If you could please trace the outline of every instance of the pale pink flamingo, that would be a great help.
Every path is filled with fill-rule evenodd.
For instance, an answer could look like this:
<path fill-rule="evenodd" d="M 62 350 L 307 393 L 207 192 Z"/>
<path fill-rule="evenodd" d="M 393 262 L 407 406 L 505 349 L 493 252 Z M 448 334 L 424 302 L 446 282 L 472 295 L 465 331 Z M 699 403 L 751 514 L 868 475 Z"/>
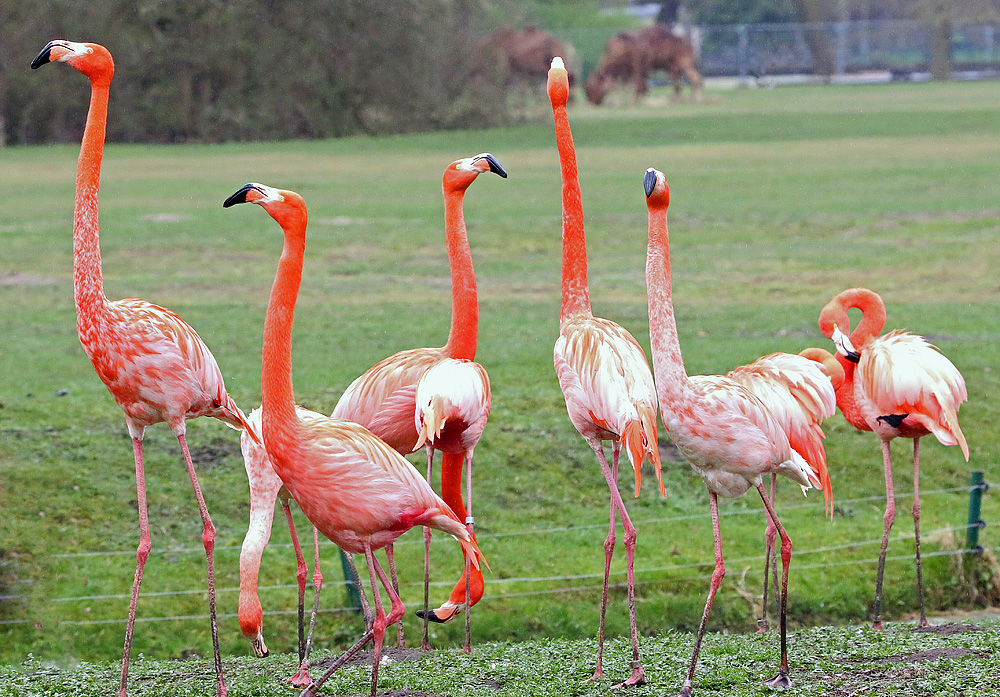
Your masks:
<path fill-rule="evenodd" d="M 832 485 L 827 467 L 821 422 L 836 412 L 835 387 L 843 381 L 843 371 L 830 353 L 819 349 L 807 349 L 797 355 L 781 352 L 766 355 L 749 364 L 729 371 L 724 377 L 741 385 L 761 400 L 784 431 L 792 448 L 807 462 L 823 489 L 826 515 L 832 515 Z M 767 618 L 769 576 L 776 539 L 776 530 L 769 519 L 765 534 L 766 546 L 764 576 L 765 580 L 762 605 L 763 615 L 759 621 L 760 631 L 765 632 L 769 629 Z M 772 473 L 770 496 L 772 505 L 775 499 L 777 475 Z M 692 376 L 692 380 L 710 381 L 719 376 Z M 773 570 L 774 585 L 778 587 L 776 559 Z M 823 363 L 822 353 L 826 354 L 829 363 Z"/>
<path fill-rule="evenodd" d="M 445 232 L 452 287 L 452 319 L 447 343 L 441 348 L 420 348 L 401 351 L 382 360 L 351 383 L 336 405 L 332 416 L 360 423 L 403 455 L 425 446 L 428 458 L 427 479 L 429 483 L 435 450 L 442 450 L 442 495 L 456 513 L 466 508 L 461 496 L 462 461 L 465 465 L 467 494 L 470 498 L 467 513 L 460 513 L 469 525 L 470 534 L 475 534 L 471 506 L 471 468 L 474 448 L 482 433 L 491 405 L 490 385 L 486 371 L 474 361 L 478 338 L 478 296 L 472 259 L 463 212 L 463 201 L 466 190 L 481 173 L 492 172 L 506 178 L 507 174 L 497 160 L 489 153 L 456 160 L 447 166 L 441 179 L 445 206 Z M 465 575 L 458 581 L 446 603 L 436 610 L 429 610 L 428 593 L 430 529 L 425 529 L 425 609 L 418 613 L 424 620 L 422 647 L 429 648 L 427 621 L 447 622 L 482 599 L 483 584 L 481 573 L 471 564 L 468 583 Z M 430 430 L 424 429 L 421 421 L 428 404 L 451 405 L 434 417 L 440 423 Z M 417 403 L 417 389 L 422 377 L 435 365 L 437 378 L 424 384 L 421 404 Z M 471 651 L 468 612 L 464 651 Z M 447 481 L 446 477 L 458 477 L 458 487 Z"/>
<path fill-rule="evenodd" d="M 850 424 L 859 430 L 872 431 L 881 438 L 887 503 L 884 518 L 884 528 L 877 571 L 873 629 L 882 629 L 881 608 L 883 575 L 890 531 L 895 517 L 895 507 L 889 442 L 896 437 L 913 438 L 914 501 L 912 509 L 915 531 L 917 583 L 920 612 L 919 626 L 927 626 L 923 597 L 920 549 L 919 442 L 921 437 L 932 433 L 943 445 L 959 445 L 966 460 L 970 458 L 967 441 L 959 425 L 957 412 L 967 397 L 965 381 L 956 367 L 923 337 L 898 330 L 879 336 L 886 320 L 885 306 L 879 295 L 862 287 L 839 292 L 821 311 L 819 325 L 823 334 L 834 341 L 847 378 L 837 394 L 839 407 Z M 848 311 L 852 308 L 860 309 L 863 316 L 852 333 Z"/>
<path fill-rule="evenodd" d="M 308 670 L 313 636 L 323 578 L 319 564 L 318 531 L 313 526 L 314 574 L 314 602 L 307 637 L 305 632 L 304 613 L 304 600 L 308 569 L 299 542 L 290 507 L 290 497 L 273 467 L 259 436 L 251 437 L 251 433 L 260 435 L 262 427 L 262 410 L 258 407 L 247 416 L 249 427 L 241 436 L 241 446 L 250 489 L 250 510 L 248 530 L 241 549 L 240 560 L 240 590 L 238 608 L 238 618 L 242 633 L 249 639 L 255 655 L 261 657 L 269 655 L 262 634 L 263 612 L 257 589 L 261 558 L 271 534 L 275 503 L 279 500 L 288 525 L 297 563 L 298 601 L 298 628 L 299 668 L 296 674 L 286 681 L 295 687 L 304 687 L 311 682 Z M 316 413 L 298 407 L 300 419 L 308 419 Z"/>
<path fill-rule="evenodd" d="M 246 418 L 226 392 L 223 377 L 214 357 L 195 331 L 172 311 L 138 299 L 110 301 L 104 293 L 99 243 L 98 194 L 106 126 L 109 91 L 115 67 L 109 50 L 97 44 L 57 40 L 48 43 L 31 63 L 33 70 L 51 61 L 65 62 L 90 79 L 92 94 L 78 162 L 73 232 L 74 262 L 74 289 L 79 340 L 98 374 L 124 413 L 134 452 L 140 537 L 125 636 L 119 696 L 125 697 L 137 601 L 144 569 L 151 548 L 145 487 L 142 443 L 145 428 L 164 421 L 178 439 L 203 523 L 202 538 L 206 553 L 209 604 L 218 697 L 227 693 L 222 671 L 216 618 L 214 566 L 215 529 L 208 512 L 186 441 L 186 419 L 210 415 L 239 430 L 246 427 Z"/>
<path fill-rule="evenodd" d="M 371 580 L 375 614 L 373 625 L 325 674 L 305 688 L 304 695 L 312 695 L 327 678 L 370 639 L 373 643 L 372 696 L 375 692 L 384 631 L 403 616 L 405 608 L 391 582 L 374 557 L 374 551 L 390 545 L 413 526 L 426 525 L 457 537 L 472 565 L 479 566 L 481 553 L 466 527 L 405 458 L 358 423 L 316 414 L 304 419 L 295 404 L 292 381 L 291 334 L 294 311 L 302 276 L 307 216 L 304 200 L 296 193 L 251 182 L 226 199 L 225 207 L 247 202 L 260 204 L 283 229 L 284 243 L 266 313 L 263 340 L 262 386 L 263 442 L 275 470 L 294 500 L 317 529 L 345 551 L 365 555 Z M 386 617 L 378 588 L 379 580 L 391 600 L 391 611 Z"/>
<path fill-rule="evenodd" d="M 634 470 L 635 496 L 639 495 L 642 463 L 647 456 L 653 464 L 662 494 L 664 493 L 656 433 L 657 400 L 653 379 L 645 355 L 637 341 L 621 325 L 592 315 L 589 295 L 585 233 L 574 144 L 567 114 L 568 79 L 562 58 L 553 59 L 548 75 L 547 89 L 553 110 L 557 146 L 561 165 L 563 223 L 562 234 L 562 283 L 559 337 L 554 345 L 554 365 L 565 399 L 570 420 L 593 450 L 609 488 L 611 497 L 609 534 L 605 542 L 605 566 L 596 667 L 591 679 L 603 678 L 603 644 L 610 566 L 614 548 L 616 511 L 622 520 L 626 553 L 627 588 L 632 651 L 631 674 L 621 685 L 626 686 L 644 684 L 645 675 L 640 658 L 634 596 L 634 562 L 636 530 L 629 517 L 617 485 L 618 459 L 623 444 Z M 603 447 L 604 440 L 612 441 L 613 465 L 608 466 Z"/>
<path fill-rule="evenodd" d="M 667 218 L 669 190 L 664 174 L 651 168 L 645 174 L 644 182 L 649 218 L 649 234 L 646 269 L 652 358 L 662 420 L 673 443 L 704 481 L 708 489 L 715 545 L 716 564 L 687 676 L 679 695 L 689 697 L 701 644 L 715 595 L 725 574 L 718 514 L 718 496 L 737 498 L 753 486 L 758 490 L 769 518 L 780 536 L 783 570 L 779 620 L 781 655 L 778 675 L 764 683 L 772 687 L 789 687 L 786 635 L 787 580 L 792 545 L 777 516 L 762 483 L 762 476 L 773 473 L 785 475 L 806 489 L 820 483 L 805 460 L 790 447 L 788 438 L 775 418 L 760 399 L 733 380 L 717 377 L 710 379 L 689 378 L 685 370 L 673 311 Z"/>

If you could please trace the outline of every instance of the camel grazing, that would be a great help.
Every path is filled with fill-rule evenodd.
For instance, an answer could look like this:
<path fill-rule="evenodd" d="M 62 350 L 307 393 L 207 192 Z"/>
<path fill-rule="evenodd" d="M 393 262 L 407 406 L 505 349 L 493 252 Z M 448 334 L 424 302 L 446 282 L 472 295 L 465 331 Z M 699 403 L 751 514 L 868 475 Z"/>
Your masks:
<path fill-rule="evenodd" d="M 563 57 L 569 66 L 570 60 L 568 54 L 572 54 L 574 50 L 553 35 L 530 26 L 519 31 L 509 27 L 497 29 L 486 38 L 485 42 L 487 46 L 492 48 L 501 62 L 506 59 L 508 82 L 512 85 L 544 85 L 553 56 Z M 575 76 L 572 70 L 569 74 L 569 82 L 571 89 L 575 81 Z"/>
<path fill-rule="evenodd" d="M 634 85 L 636 99 L 647 93 L 649 74 L 657 70 L 664 70 L 671 79 L 674 89 L 674 98 L 681 98 L 681 77 L 685 75 L 691 84 L 692 96 L 695 101 L 701 100 L 702 78 L 695 68 L 695 54 L 693 44 L 688 37 L 674 35 L 669 28 L 660 23 L 634 32 L 620 32 L 609 40 L 597 69 L 587 82 L 585 88 L 588 100 L 595 105 L 600 105 L 617 81 Z"/>

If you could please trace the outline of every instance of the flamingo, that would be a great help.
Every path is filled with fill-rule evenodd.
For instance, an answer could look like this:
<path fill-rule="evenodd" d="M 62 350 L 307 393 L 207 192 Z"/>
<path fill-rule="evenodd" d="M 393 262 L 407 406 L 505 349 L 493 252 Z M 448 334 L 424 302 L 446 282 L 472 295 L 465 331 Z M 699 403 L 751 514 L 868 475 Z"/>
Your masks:
<path fill-rule="evenodd" d="M 374 551 L 387 546 L 412 527 L 422 524 L 447 533 L 459 540 L 469 563 L 479 567 L 481 552 L 464 524 L 403 456 L 358 423 L 312 413 L 304 417 L 295 404 L 292 384 L 291 337 L 294 308 L 301 282 L 307 221 L 306 203 L 297 193 L 250 182 L 225 200 L 224 207 L 247 202 L 259 204 L 283 229 L 284 243 L 265 317 L 262 374 L 262 429 L 264 445 L 276 473 L 314 527 L 345 551 L 366 556 L 374 602 L 375 616 L 372 627 L 319 678 L 307 686 L 302 694 L 310 697 L 329 676 L 368 641 L 373 641 L 372 692 L 375 696 L 383 636 L 387 628 L 400 619 L 406 610 L 391 582 L 375 558 Z M 388 617 L 382 606 L 378 586 L 380 581 L 392 604 Z"/>
<path fill-rule="evenodd" d="M 889 535 L 895 516 L 890 441 L 896 437 L 913 438 L 914 503 L 912 509 L 915 531 L 917 583 L 921 627 L 928 626 L 924 606 L 920 550 L 919 439 L 931 433 L 944 445 L 959 445 L 965 458 L 969 461 L 969 448 L 958 421 L 958 410 L 967 397 L 965 381 L 958 369 L 942 354 L 921 336 L 898 330 L 879 336 L 886 321 L 885 305 L 878 294 L 862 287 L 839 292 L 821 311 L 819 325 L 823 334 L 834 341 L 846 378 L 837 395 L 838 405 L 848 422 L 861 431 L 872 431 L 881 438 L 886 492 L 886 508 L 876 582 L 873 629 L 882 630 L 881 609 L 883 575 Z M 848 313 L 851 308 L 861 309 L 863 316 L 852 333 Z"/>
<path fill-rule="evenodd" d="M 484 172 L 493 172 L 506 179 L 507 173 L 493 155 L 484 153 L 454 161 L 446 167 L 441 181 L 445 207 L 445 232 L 452 284 L 452 319 L 447 343 L 441 348 L 419 348 L 402 351 L 386 358 L 355 379 L 341 397 L 331 416 L 361 423 L 402 455 L 424 447 L 428 457 L 427 478 L 430 482 L 435 449 L 442 451 L 442 495 L 454 511 L 466 520 L 471 535 L 475 533 L 471 505 L 471 471 L 474 449 L 482 433 L 491 407 L 490 384 L 485 368 L 474 362 L 478 337 L 478 298 L 474 271 L 463 212 L 464 191 Z M 422 647 L 428 650 L 428 621 L 446 622 L 466 610 L 465 652 L 471 651 L 468 609 L 481 599 L 485 587 L 481 573 L 472 564 L 453 589 L 446 604 L 430 611 L 428 590 L 430 529 L 424 528 L 425 555 L 424 611 L 416 613 L 424 619 Z M 468 511 L 460 493 L 464 460 Z"/>
<path fill-rule="evenodd" d="M 299 671 L 286 681 L 294 687 L 306 687 L 311 681 L 308 671 L 313 636 L 323 578 L 319 565 L 318 530 L 313 526 L 314 574 L 313 572 L 314 601 L 307 638 L 304 629 L 304 598 L 308 572 L 296 531 L 290 506 L 290 496 L 276 473 L 258 436 L 254 438 L 251 434 L 260 434 L 262 426 L 262 410 L 258 407 L 247 416 L 249 427 L 241 436 L 241 446 L 250 489 L 250 522 L 240 553 L 240 590 L 238 606 L 238 618 L 242 633 L 249 639 L 255 655 L 261 657 L 269 655 L 262 633 L 263 613 L 257 589 L 261 557 L 270 537 L 272 526 L 275 502 L 279 500 L 288 525 L 297 563 L 299 647 Z M 316 413 L 298 407 L 300 418 L 307 419 Z M 367 603 L 364 603 L 367 618 Z"/>
<path fill-rule="evenodd" d="M 649 168 L 644 178 L 649 220 L 649 234 L 646 271 L 652 357 L 662 420 L 674 444 L 703 480 L 708 488 L 715 546 L 716 562 L 688 673 L 680 693 L 680 697 L 690 697 L 698 655 L 715 595 L 725 573 L 718 513 L 718 496 L 737 498 L 753 486 L 757 489 L 770 520 L 780 536 L 783 571 L 779 621 L 781 652 L 779 673 L 764 684 L 778 688 L 790 687 L 786 635 L 787 581 L 792 545 L 763 486 L 762 476 L 773 473 L 781 474 L 796 482 L 805 490 L 821 484 L 805 460 L 790 447 L 788 439 L 778 422 L 760 399 L 734 380 L 716 376 L 709 380 L 689 378 L 685 370 L 673 311 L 667 218 L 669 187 L 662 172 Z"/>
<path fill-rule="evenodd" d="M 636 533 L 617 486 L 618 458 L 623 444 L 634 470 L 635 496 L 640 492 L 642 462 L 647 456 L 654 465 L 661 494 L 665 495 L 657 446 L 656 425 L 657 400 L 653 378 L 644 353 L 637 341 L 620 324 L 592 315 L 587 277 L 587 261 L 581 197 L 574 146 L 566 109 L 568 94 L 568 77 L 562 58 L 552 59 L 547 81 L 547 90 L 552 106 L 562 176 L 563 246 L 560 333 L 554 347 L 554 366 L 565 399 L 570 420 L 594 452 L 610 491 L 610 525 L 605 544 L 605 566 L 596 666 L 591 681 L 603 677 L 603 644 L 610 566 L 614 548 L 616 511 L 622 519 L 626 552 L 627 588 L 632 649 L 631 675 L 618 687 L 645 684 L 645 674 L 640 660 L 634 596 L 634 560 Z M 612 441 L 613 463 L 609 469 L 603 446 L 604 439 Z"/>
<path fill-rule="evenodd" d="M 836 412 L 835 388 L 843 382 L 844 372 L 840 365 L 828 351 L 810 347 L 797 354 L 778 352 L 764 356 L 751 363 L 729 371 L 724 378 L 738 383 L 759 398 L 778 422 L 788 439 L 790 445 L 807 463 L 823 489 L 826 515 L 832 515 L 832 485 L 826 463 L 826 454 L 823 444 L 824 434 L 820 424 Z M 769 576 L 776 539 L 776 529 L 769 520 L 765 534 L 766 548 L 764 573 L 763 616 L 759 623 L 761 633 L 769 630 L 767 618 Z M 772 473 L 770 496 L 772 505 L 775 499 L 777 475 Z M 692 376 L 692 380 L 710 383 L 720 376 Z M 777 587 L 777 569 L 775 565 L 773 575 Z"/>
<path fill-rule="evenodd" d="M 31 63 L 32 70 L 53 61 L 66 63 L 90 79 L 92 93 L 78 162 L 73 231 L 74 263 L 74 291 L 79 339 L 93 366 L 123 412 L 133 447 L 140 528 L 137 560 L 126 627 L 119 695 L 125 697 L 138 594 L 151 547 L 144 475 L 143 438 L 146 427 L 164 421 L 179 442 L 203 523 L 202 539 L 206 553 L 209 604 L 218 697 L 226 695 L 219 650 L 215 600 L 214 547 L 216 533 L 199 484 L 185 436 L 187 419 L 210 415 L 237 429 L 247 429 L 246 417 L 226 391 L 223 376 L 214 357 L 194 329 L 172 311 L 139 299 L 110 301 L 104 293 L 99 241 L 98 198 L 110 86 L 115 68 L 110 52 L 99 44 L 55 40 L 48 43 Z"/>

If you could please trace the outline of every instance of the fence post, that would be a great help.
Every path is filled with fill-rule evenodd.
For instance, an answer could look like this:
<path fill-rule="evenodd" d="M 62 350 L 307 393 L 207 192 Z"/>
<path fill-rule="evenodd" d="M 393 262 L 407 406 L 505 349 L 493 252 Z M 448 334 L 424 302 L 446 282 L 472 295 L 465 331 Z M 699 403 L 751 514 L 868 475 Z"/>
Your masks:
<path fill-rule="evenodd" d="M 739 85 L 742 87 L 748 87 L 749 65 L 749 30 L 747 24 L 741 24 L 738 28 L 738 65 Z"/>
<path fill-rule="evenodd" d="M 353 572 L 346 556 L 347 553 L 340 549 L 340 556 L 345 583 L 348 605 L 357 613 L 362 612 L 360 593 L 360 580 Z"/>
<path fill-rule="evenodd" d="M 978 542 L 979 530 L 985 527 L 985 522 L 980 518 L 982 493 L 988 489 L 988 485 L 984 480 L 984 474 L 980 471 L 973 471 L 971 479 L 971 487 L 968 514 L 968 520 L 966 548 L 969 552 L 982 555 L 983 549 Z"/>

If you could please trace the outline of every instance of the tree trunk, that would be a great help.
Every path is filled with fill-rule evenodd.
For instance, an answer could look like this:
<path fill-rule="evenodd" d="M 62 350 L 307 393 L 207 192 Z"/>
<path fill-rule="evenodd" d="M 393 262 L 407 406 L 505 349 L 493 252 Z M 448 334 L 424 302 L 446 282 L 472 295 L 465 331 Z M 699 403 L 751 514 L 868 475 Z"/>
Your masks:
<path fill-rule="evenodd" d="M 834 47 L 828 35 L 820 28 L 806 30 L 805 36 L 806 40 L 812 55 L 813 63 L 816 72 L 827 77 L 833 75 L 836 69 L 836 60 Z M 823 0 L 793 0 L 800 21 L 810 24 L 828 22 L 833 20 L 829 10 L 831 5 Z"/>
<path fill-rule="evenodd" d="M 932 43 L 931 74 L 932 80 L 951 80 L 952 66 L 952 25 L 948 18 L 943 16 L 938 16 L 933 20 L 932 29 Z"/>

